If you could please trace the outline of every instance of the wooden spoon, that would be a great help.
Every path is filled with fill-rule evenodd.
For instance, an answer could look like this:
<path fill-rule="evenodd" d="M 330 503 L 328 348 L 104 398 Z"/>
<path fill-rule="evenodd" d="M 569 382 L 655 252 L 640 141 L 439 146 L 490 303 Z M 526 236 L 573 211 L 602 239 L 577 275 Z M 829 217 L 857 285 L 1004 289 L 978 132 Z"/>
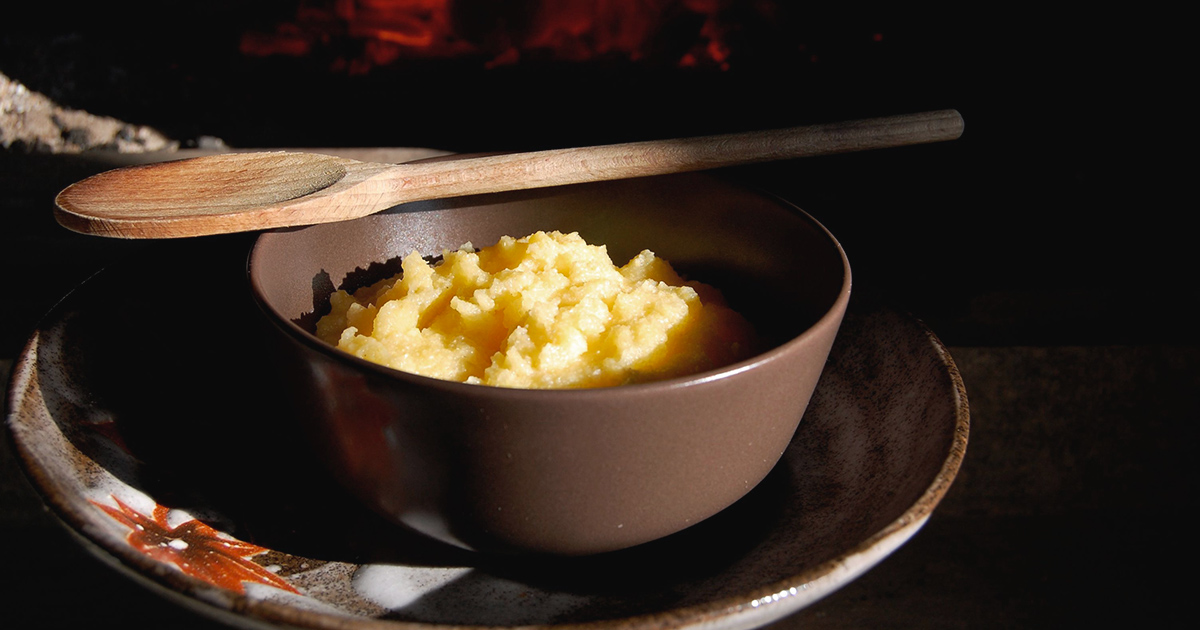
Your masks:
<path fill-rule="evenodd" d="M 778 130 L 499 155 L 397 165 L 365 162 L 311 153 L 287 152 L 235 153 L 121 168 L 96 175 L 67 187 L 56 197 L 56 217 L 61 225 L 78 232 L 120 238 L 175 238 L 314 224 L 359 218 L 411 201 L 708 169 L 763 161 L 876 149 L 956 139 L 962 134 L 963 122 L 957 111 L 949 110 Z"/>

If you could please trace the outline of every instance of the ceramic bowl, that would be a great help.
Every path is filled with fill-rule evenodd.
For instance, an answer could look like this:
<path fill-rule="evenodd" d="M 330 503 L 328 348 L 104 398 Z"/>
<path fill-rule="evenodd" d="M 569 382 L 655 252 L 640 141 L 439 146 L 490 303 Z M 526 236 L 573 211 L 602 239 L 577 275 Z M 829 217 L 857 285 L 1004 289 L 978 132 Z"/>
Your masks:
<path fill-rule="evenodd" d="M 248 263 L 252 292 L 277 331 L 287 358 L 282 364 L 297 395 L 296 403 L 333 473 L 364 502 L 395 521 L 450 544 L 481 551 L 581 555 L 626 548 L 672 534 L 718 513 L 754 488 L 776 464 L 794 434 L 821 373 L 849 300 L 851 277 L 847 257 L 833 236 L 811 217 L 783 201 L 705 174 L 613 182 L 409 204 L 364 219 L 265 233 L 257 238 Z M 394 272 L 397 259 L 415 250 L 429 257 L 467 242 L 486 247 L 504 235 L 523 236 L 538 230 L 578 231 L 589 243 L 605 245 L 618 266 L 645 248 L 670 261 L 685 277 L 712 284 L 772 343 L 768 350 L 743 362 L 682 378 L 618 387 L 571 390 L 519 390 L 441 381 L 371 364 L 322 343 L 310 332 L 334 288 L 354 288 Z"/>

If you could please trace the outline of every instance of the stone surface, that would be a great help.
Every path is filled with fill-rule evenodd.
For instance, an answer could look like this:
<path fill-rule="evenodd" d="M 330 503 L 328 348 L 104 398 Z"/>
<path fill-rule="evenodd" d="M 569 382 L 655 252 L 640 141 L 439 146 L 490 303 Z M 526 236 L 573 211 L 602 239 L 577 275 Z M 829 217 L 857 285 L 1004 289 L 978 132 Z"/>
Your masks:
<path fill-rule="evenodd" d="M 20 150 L 50 153 L 77 153 L 98 148 L 123 153 L 168 150 L 177 148 L 179 144 L 150 127 L 123 122 L 114 118 L 94 115 L 85 111 L 60 106 L 47 97 L 0 73 L 0 147 L 6 150 Z"/>

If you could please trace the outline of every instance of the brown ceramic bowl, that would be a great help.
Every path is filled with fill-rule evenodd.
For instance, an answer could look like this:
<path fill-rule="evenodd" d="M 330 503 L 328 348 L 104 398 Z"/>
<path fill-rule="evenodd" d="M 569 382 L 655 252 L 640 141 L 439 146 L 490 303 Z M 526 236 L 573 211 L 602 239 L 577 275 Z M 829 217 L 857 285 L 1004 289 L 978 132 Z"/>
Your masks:
<path fill-rule="evenodd" d="M 410 204 L 359 220 L 265 233 L 256 242 L 249 262 L 253 294 L 281 333 L 295 385 L 330 468 L 352 492 L 387 517 L 433 537 L 468 549 L 579 555 L 626 548 L 680 531 L 724 509 L 756 486 L 774 466 L 792 438 L 818 380 L 847 305 L 852 280 L 846 256 L 832 235 L 812 218 L 784 202 L 705 175 L 683 175 Z M 688 377 L 643 384 L 584 390 L 519 390 L 448 382 L 396 371 L 344 354 L 313 337 L 310 327 L 334 287 L 357 286 L 392 272 L 385 264 L 414 250 L 430 256 L 463 244 L 490 245 L 504 235 L 523 236 L 538 230 L 578 231 L 589 243 L 604 244 L 618 266 L 645 248 L 667 259 L 687 278 L 713 284 L 773 343 L 768 351 L 738 364 Z"/>

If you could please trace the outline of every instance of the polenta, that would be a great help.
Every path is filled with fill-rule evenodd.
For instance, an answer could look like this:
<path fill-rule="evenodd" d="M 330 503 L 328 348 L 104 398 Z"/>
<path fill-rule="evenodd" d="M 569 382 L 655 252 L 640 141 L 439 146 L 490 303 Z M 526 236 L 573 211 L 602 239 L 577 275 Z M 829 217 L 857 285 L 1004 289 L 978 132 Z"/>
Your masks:
<path fill-rule="evenodd" d="M 331 296 L 332 311 L 317 323 L 317 336 L 346 352 L 395 369 L 446 380 L 513 388 L 569 388 L 604 387 L 662 379 L 703 371 L 745 359 L 756 351 L 755 336 L 749 322 L 726 306 L 718 291 L 704 284 L 684 281 L 666 261 L 645 250 L 619 269 L 612 262 L 605 247 L 586 243 L 577 233 L 539 232 L 523 238 L 504 237 L 495 245 L 476 252 L 471 244 L 443 253 L 440 264 L 430 265 L 415 251 L 402 260 L 402 274 L 349 294 L 340 290 Z"/>

